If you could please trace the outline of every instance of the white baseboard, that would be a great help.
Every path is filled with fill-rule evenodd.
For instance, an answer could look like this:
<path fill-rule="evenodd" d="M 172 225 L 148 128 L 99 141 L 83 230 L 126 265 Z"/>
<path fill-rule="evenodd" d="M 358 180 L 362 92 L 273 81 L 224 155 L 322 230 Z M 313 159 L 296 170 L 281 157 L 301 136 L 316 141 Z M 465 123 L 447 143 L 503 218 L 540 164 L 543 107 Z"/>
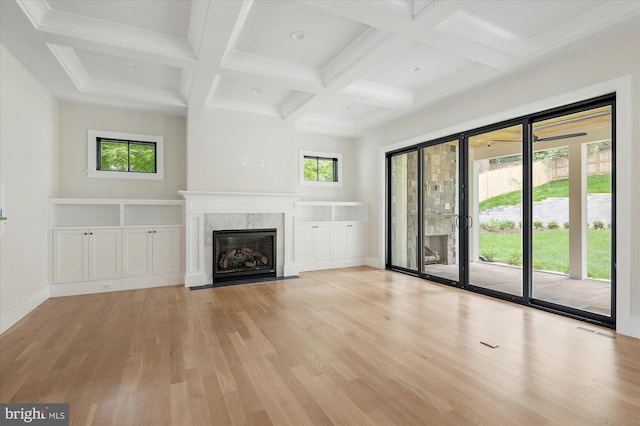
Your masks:
<path fill-rule="evenodd" d="M 184 284 L 184 274 L 173 274 L 175 275 L 151 276 L 145 277 L 127 278 L 99 281 L 93 281 L 73 283 L 53 284 L 50 285 L 50 297 L 57 297 L 107 292 L 140 289 Z"/>
<path fill-rule="evenodd" d="M 44 302 L 50 297 L 50 286 L 46 285 L 44 288 L 0 314 L 0 334 L 4 333 L 7 330 L 19 321 L 25 317 L 37 307 Z"/>

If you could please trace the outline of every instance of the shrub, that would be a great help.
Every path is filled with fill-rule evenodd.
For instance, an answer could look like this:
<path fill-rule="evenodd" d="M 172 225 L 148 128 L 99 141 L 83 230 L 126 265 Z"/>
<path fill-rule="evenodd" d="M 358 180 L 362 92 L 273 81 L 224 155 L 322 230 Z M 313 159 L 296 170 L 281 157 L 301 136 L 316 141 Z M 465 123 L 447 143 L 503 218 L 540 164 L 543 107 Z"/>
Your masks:
<path fill-rule="evenodd" d="M 495 260 L 498 254 L 496 249 L 494 248 L 487 248 L 483 250 L 482 250 L 480 254 L 485 260 L 491 262 Z"/>
<path fill-rule="evenodd" d="M 547 223 L 547 228 L 555 230 L 555 229 L 559 229 L 559 224 L 555 221 L 551 221 Z"/>
<path fill-rule="evenodd" d="M 544 229 L 542 221 L 534 221 L 533 223 L 534 229 L 539 230 Z"/>
<path fill-rule="evenodd" d="M 511 265 L 521 265 L 522 263 L 522 253 L 516 250 L 512 250 L 509 254 L 508 256 L 507 263 Z"/>
<path fill-rule="evenodd" d="M 481 229 L 486 231 L 493 232 L 500 230 L 510 230 L 515 228 L 515 222 L 510 220 L 500 220 L 492 219 L 481 223 L 480 226 Z"/>
<path fill-rule="evenodd" d="M 594 221 L 592 225 L 593 227 L 593 229 L 604 229 L 604 223 L 601 221 Z"/>
<path fill-rule="evenodd" d="M 504 230 L 510 230 L 515 228 L 515 222 L 510 220 L 502 220 L 504 221 L 499 221 L 499 229 Z"/>
<path fill-rule="evenodd" d="M 564 225 L 564 229 L 569 229 L 570 224 L 568 223 L 570 222 L 565 222 Z"/>

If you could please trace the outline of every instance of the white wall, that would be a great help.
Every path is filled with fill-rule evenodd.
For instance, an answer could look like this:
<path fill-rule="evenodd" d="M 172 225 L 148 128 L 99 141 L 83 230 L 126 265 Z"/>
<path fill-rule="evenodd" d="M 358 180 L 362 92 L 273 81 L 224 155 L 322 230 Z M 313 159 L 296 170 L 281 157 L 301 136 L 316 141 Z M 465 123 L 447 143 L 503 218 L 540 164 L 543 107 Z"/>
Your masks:
<path fill-rule="evenodd" d="M 187 189 L 191 191 L 292 193 L 300 193 L 307 200 L 353 200 L 356 192 L 355 175 L 355 141 L 334 137 L 313 135 L 295 131 L 292 123 L 278 118 L 211 108 L 190 108 L 188 118 L 187 171 Z M 350 170 L 344 172 L 344 186 L 333 189 L 310 187 L 300 187 L 298 183 L 298 169 L 299 153 L 300 149 L 342 153 L 344 165 Z"/>
<path fill-rule="evenodd" d="M 81 198 L 125 198 L 174 199 L 178 198 L 177 191 L 186 189 L 186 118 L 161 114 L 66 103 L 61 103 L 59 125 L 60 197 Z M 100 178 L 88 178 L 87 173 L 87 133 L 89 129 L 159 136 L 164 137 L 164 169 L 165 175 L 163 180 L 139 180 Z"/>
<path fill-rule="evenodd" d="M 48 297 L 48 279 L 47 268 L 48 262 L 47 199 L 55 195 L 57 186 L 58 108 L 58 103 L 25 69 L 4 46 L 0 45 L 0 184 L 4 189 L 2 210 L 7 217 L 4 232 L 0 238 L 0 333 Z"/>
<path fill-rule="evenodd" d="M 355 153 L 355 140 L 351 139 L 300 132 L 295 132 L 297 164 L 296 173 L 296 193 L 301 194 L 304 200 L 311 201 L 356 201 L 357 185 L 356 179 L 357 175 L 356 170 L 357 165 Z M 300 181 L 299 176 L 300 172 L 299 151 L 328 152 L 326 153 L 342 154 L 342 163 L 337 166 L 342 168 L 342 177 L 343 181 L 341 186 L 318 186 L 300 185 Z"/>
<path fill-rule="evenodd" d="M 375 128 L 357 142 L 359 197 L 370 204 L 370 255 L 377 266 L 383 265 L 382 249 L 384 216 L 384 189 L 380 170 L 384 170 L 382 152 L 389 146 L 400 147 L 470 129 L 532 112 L 541 105 L 550 108 L 554 102 L 562 102 L 563 94 L 569 94 L 597 86 L 607 87 L 607 81 L 627 77 L 630 84 L 619 97 L 618 108 L 618 121 L 624 120 L 624 128 L 631 130 L 618 136 L 619 156 L 627 167 L 618 167 L 618 216 L 627 219 L 619 222 L 619 241 L 629 249 L 618 253 L 618 289 L 623 291 L 618 298 L 618 323 L 623 333 L 640 337 L 640 282 L 636 278 L 640 273 L 640 225 L 637 220 L 629 220 L 631 212 L 640 211 L 640 191 L 636 188 L 640 178 L 640 168 L 631 166 L 640 162 L 640 105 L 640 37 L 635 36 L 606 45 L 594 47 L 583 53 L 536 65 L 522 72 L 502 78 L 459 95 L 455 95 L 413 114 Z M 373 163 L 378 167 L 366 167 Z"/>

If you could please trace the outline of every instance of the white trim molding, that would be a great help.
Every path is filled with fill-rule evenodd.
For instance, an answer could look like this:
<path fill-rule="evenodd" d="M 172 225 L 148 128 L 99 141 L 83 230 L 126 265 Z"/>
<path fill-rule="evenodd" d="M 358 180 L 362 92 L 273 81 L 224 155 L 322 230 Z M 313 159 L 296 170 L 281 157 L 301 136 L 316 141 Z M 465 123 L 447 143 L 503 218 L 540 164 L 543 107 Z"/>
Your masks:
<path fill-rule="evenodd" d="M 46 286 L 26 299 L 20 302 L 0 314 L 0 334 L 3 333 L 29 314 L 50 297 L 50 286 L 46 284 Z"/>
<path fill-rule="evenodd" d="M 632 283 L 638 284 L 637 280 L 632 280 L 631 267 L 633 260 L 631 226 L 633 221 L 632 214 L 633 171 L 635 166 L 632 154 L 632 125 L 633 121 L 632 108 L 632 79 L 629 74 L 615 79 L 605 81 L 576 90 L 526 104 L 496 113 L 471 120 L 443 129 L 396 142 L 379 148 L 378 155 L 378 166 L 385 170 L 386 153 L 422 142 L 432 140 L 514 118 L 614 93 L 616 94 L 616 192 L 616 226 L 618 231 L 616 235 L 616 332 L 640 339 L 640 317 L 637 312 L 640 308 L 638 302 L 633 299 L 638 290 L 632 289 Z M 383 265 L 385 261 L 386 233 L 386 190 L 385 173 L 381 173 L 378 181 L 379 211 L 378 236 L 379 234 L 378 261 L 370 260 L 372 265 Z"/>
<path fill-rule="evenodd" d="M 158 136 L 126 133 L 96 130 L 88 130 L 87 147 L 87 173 L 90 178 L 104 178 L 127 179 L 152 180 L 164 180 L 164 161 L 163 136 Z M 96 142 L 97 138 L 111 138 L 119 140 L 128 140 L 144 142 L 151 142 L 156 144 L 156 173 L 138 173 L 126 172 L 104 171 L 97 169 L 97 149 Z"/>

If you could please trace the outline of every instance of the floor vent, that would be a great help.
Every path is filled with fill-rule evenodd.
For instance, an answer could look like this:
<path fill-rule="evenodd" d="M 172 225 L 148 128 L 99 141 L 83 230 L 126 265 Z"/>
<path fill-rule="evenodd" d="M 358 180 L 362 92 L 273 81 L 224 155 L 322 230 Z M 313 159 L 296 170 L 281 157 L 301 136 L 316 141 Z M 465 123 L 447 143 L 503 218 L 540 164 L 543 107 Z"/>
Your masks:
<path fill-rule="evenodd" d="M 609 333 L 606 333 L 591 329 L 584 327 L 578 326 L 577 329 L 584 331 L 590 332 L 590 333 L 614 339 L 616 338 L 616 336 Z"/>

